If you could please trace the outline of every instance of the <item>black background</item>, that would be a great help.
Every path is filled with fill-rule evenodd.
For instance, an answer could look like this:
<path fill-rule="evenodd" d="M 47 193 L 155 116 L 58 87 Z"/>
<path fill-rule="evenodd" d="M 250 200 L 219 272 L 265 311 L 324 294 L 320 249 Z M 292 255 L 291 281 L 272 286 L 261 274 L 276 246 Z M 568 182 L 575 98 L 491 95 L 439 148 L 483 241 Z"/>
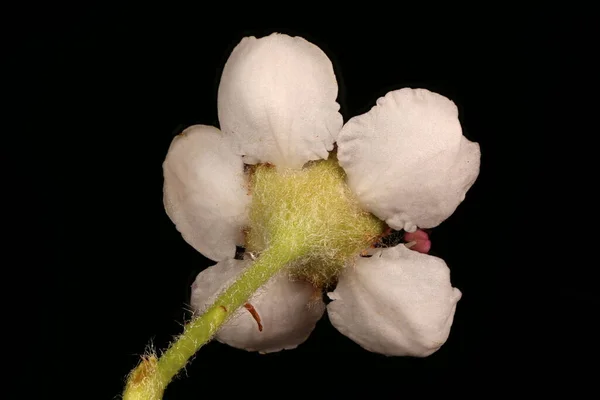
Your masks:
<path fill-rule="evenodd" d="M 162 163 L 173 136 L 192 123 L 218 125 L 216 95 L 222 67 L 234 46 L 246 35 L 263 36 L 275 31 L 304 37 L 324 50 L 333 62 L 340 89 L 339 101 L 344 120 L 365 112 L 387 91 L 404 87 L 423 87 L 446 95 L 458 105 L 465 135 L 482 146 L 481 175 L 456 213 L 432 232 L 433 254 L 445 259 L 451 269 L 453 284 L 463 292 L 449 340 L 437 353 L 425 359 L 389 358 L 367 352 L 336 331 L 324 317 L 308 340 L 295 350 L 269 355 L 252 354 L 212 342 L 200 350 L 184 375 L 169 386 L 165 399 L 192 399 L 220 393 L 282 397 L 296 393 L 321 398 L 366 387 L 385 398 L 399 398 L 415 373 L 439 384 L 439 375 L 453 376 L 447 390 L 453 394 L 489 381 L 483 392 L 516 385 L 521 371 L 530 372 L 547 355 L 553 370 L 570 370 L 582 364 L 556 362 L 575 350 L 577 341 L 592 343 L 596 330 L 579 319 L 587 312 L 565 306 L 567 299 L 594 310 L 598 303 L 585 279 L 575 280 L 544 260 L 540 243 L 570 241 L 574 210 L 543 205 L 537 200 L 543 186 L 552 182 L 568 151 L 569 140 L 565 140 L 561 158 L 551 157 L 550 138 L 567 124 L 570 133 L 576 128 L 560 118 L 578 98 L 588 72 L 590 21 L 537 15 L 518 18 L 484 14 L 460 20 L 380 10 L 374 18 L 358 10 L 322 20 L 314 16 L 288 21 L 290 14 L 257 19 L 244 11 L 219 10 L 107 9 L 91 6 L 85 9 L 61 8 L 26 10 L 18 14 L 24 22 L 7 31 L 10 73 L 6 75 L 12 90 L 19 143 L 16 167 L 29 178 L 13 183 L 23 197 L 36 223 L 14 229 L 14 235 L 26 239 L 15 270 L 26 287 L 10 299 L 11 316 L 20 317 L 15 329 L 34 347 L 17 382 L 27 391 L 36 389 L 30 376 L 42 378 L 44 392 L 68 398 L 112 398 L 120 393 L 126 376 L 150 341 L 162 350 L 180 330 L 191 282 L 199 271 L 213 264 L 186 244 L 166 215 L 162 203 Z M 562 244 L 555 245 L 554 263 L 563 258 Z M 550 342 L 549 333 L 577 337 Z M 547 276 L 561 280 L 558 287 L 546 280 Z M 570 179 L 556 195 L 569 190 Z M 545 287 L 555 294 L 549 297 L 541 292 Z M 551 232 L 567 226 L 567 234 Z M 426 393 L 436 385 L 420 387 Z M 41 330 L 24 328 L 33 323 Z"/>

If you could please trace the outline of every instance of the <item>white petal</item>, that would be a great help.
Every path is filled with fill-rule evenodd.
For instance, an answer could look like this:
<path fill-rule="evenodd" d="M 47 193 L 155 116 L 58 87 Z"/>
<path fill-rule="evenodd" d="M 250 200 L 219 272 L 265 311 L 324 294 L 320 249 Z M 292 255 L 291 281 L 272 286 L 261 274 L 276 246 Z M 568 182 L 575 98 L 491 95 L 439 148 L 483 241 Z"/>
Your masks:
<path fill-rule="evenodd" d="M 449 270 L 443 260 L 439 258 L 409 250 L 403 244 L 395 247 L 381 250 L 369 258 L 359 258 L 354 266 L 349 266 L 343 271 L 335 291 L 328 296 L 333 300 L 327 307 L 330 320 L 339 331 L 366 349 L 370 351 L 392 356 L 408 356 L 425 357 L 438 350 L 448 338 L 457 303 L 461 297 L 461 292 L 451 286 Z"/>
<path fill-rule="evenodd" d="M 188 128 L 173 139 L 165 160 L 163 164 L 164 182 L 163 198 L 166 211 L 178 230 L 189 244 L 208 258 L 217 261 L 235 256 L 235 245 L 243 243 L 242 227 L 247 223 L 247 206 L 250 199 L 248 195 L 242 159 L 233 153 L 228 139 L 217 128 L 201 125 L 196 125 Z"/>
<path fill-rule="evenodd" d="M 311 284 L 301 281 L 290 281 L 287 273 L 283 272 L 273 278 L 251 297 L 248 301 L 254 308 L 260 318 L 262 332 L 258 329 L 258 324 L 249 311 L 242 306 L 217 333 L 216 339 L 233 347 L 266 353 L 295 348 L 306 340 L 323 314 L 325 307 L 320 291 L 316 291 Z M 205 270 L 198 275 L 193 285 L 191 303 L 194 310 L 199 313 L 203 312 L 214 300 L 220 292 L 233 283 L 239 274 L 253 262 L 230 259 L 221 262 Z"/>
<path fill-rule="evenodd" d="M 479 145 L 463 137 L 456 105 L 445 97 L 424 89 L 402 89 L 390 92 L 377 100 L 377 105 L 365 114 L 351 119 L 343 128 L 338 137 L 338 159 L 347 174 L 349 185 L 365 208 L 387 223 L 391 227 L 398 230 L 414 231 L 416 227 L 431 228 L 438 225 L 451 215 L 461 202 L 478 176 L 480 163 L 480 152 Z"/>
<path fill-rule="evenodd" d="M 270 162 L 278 167 L 299 168 L 310 160 L 327 159 L 343 123 L 336 100 L 338 88 L 331 62 L 322 50 L 304 39 L 276 33 L 262 38 L 246 37 L 235 47 L 224 68 L 218 92 L 218 111 L 221 130 L 235 139 L 237 153 L 243 155 L 245 163 Z"/>

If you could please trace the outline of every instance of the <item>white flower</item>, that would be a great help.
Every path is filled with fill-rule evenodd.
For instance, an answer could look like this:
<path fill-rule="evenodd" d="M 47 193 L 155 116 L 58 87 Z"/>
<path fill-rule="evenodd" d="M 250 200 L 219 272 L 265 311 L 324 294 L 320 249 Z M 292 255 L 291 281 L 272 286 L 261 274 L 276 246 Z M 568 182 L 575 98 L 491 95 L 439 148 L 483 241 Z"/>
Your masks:
<path fill-rule="evenodd" d="M 456 105 L 447 98 L 424 89 L 403 89 L 389 92 L 367 113 L 353 118 L 344 125 L 337 102 L 337 83 L 330 60 L 319 48 L 301 38 L 274 34 L 263 38 L 244 38 L 233 51 L 225 66 L 218 92 L 218 107 L 221 130 L 203 125 L 192 126 L 174 139 L 164 162 L 164 199 L 166 211 L 186 241 L 200 252 L 218 263 L 198 275 L 193 287 L 192 306 L 200 313 L 250 262 L 234 259 L 236 245 L 244 245 L 243 230 L 248 222 L 248 207 L 252 200 L 243 164 L 270 163 L 280 170 L 301 168 L 307 161 L 326 159 L 336 142 L 339 164 L 347 174 L 347 183 L 363 208 L 387 223 L 393 229 L 413 232 L 418 228 L 433 228 L 452 214 L 478 176 L 480 159 L 479 146 L 463 137 Z M 333 300 L 327 307 L 331 321 L 338 330 L 368 350 L 389 355 L 427 356 L 437 350 L 447 339 L 461 292 L 451 286 L 449 269 L 441 259 L 409 250 L 403 244 L 392 248 L 378 250 L 368 258 L 355 255 L 342 271 L 336 289 L 328 295 Z M 266 352 L 292 348 L 305 341 L 326 308 L 321 298 L 310 283 L 290 280 L 287 272 L 282 272 L 258 291 L 218 332 L 217 339 L 234 347 Z"/>

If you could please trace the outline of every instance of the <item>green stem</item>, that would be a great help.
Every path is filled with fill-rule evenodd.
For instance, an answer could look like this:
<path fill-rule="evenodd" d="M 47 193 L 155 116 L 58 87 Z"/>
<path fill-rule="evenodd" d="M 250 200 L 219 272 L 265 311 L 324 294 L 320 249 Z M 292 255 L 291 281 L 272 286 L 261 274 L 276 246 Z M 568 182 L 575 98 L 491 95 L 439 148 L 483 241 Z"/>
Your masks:
<path fill-rule="evenodd" d="M 281 246 L 273 246 L 262 254 L 258 260 L 243 272 L 237 280 L 218 297 L 205 313 L 185 325 L 183 332 L 158 359 L 154 356 L 144 357 L 142 361 L 129 375 L 123 396 L 123 400 L 160 400 L 165 389 L 172 379 L 187 363 L 189 359 L 202 346 L 208 342 L 228 318 L 247 301 L 249 297 L 287 264 L 297 258 L 300 252 Z"/>

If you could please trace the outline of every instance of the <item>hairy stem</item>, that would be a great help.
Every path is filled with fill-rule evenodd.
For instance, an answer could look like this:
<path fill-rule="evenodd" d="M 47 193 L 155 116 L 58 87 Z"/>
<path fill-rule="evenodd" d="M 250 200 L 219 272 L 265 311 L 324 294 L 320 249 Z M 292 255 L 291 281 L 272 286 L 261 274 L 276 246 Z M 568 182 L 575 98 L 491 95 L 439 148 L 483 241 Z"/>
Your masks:
<path fill-rule="evenodd" d="M 232 314 L 247 301 L 251 295 L 291 261 L 297 258 L 301 252 L 288 246 L 273 246 L 261 254 L 257 261 L 243 272 L 239 278 L 217 298 L 213 304 L 204 313 L 185 325 L 183 332 L 158 359 L 152 355 L 144 357 L 141 362 L 129 375 L 123 396 L 123 400 L 158 400 L 162 398 L 164 390 L 173 378 L 187 363 L 190 357 L 202 346 L 207 343 Z"/>

